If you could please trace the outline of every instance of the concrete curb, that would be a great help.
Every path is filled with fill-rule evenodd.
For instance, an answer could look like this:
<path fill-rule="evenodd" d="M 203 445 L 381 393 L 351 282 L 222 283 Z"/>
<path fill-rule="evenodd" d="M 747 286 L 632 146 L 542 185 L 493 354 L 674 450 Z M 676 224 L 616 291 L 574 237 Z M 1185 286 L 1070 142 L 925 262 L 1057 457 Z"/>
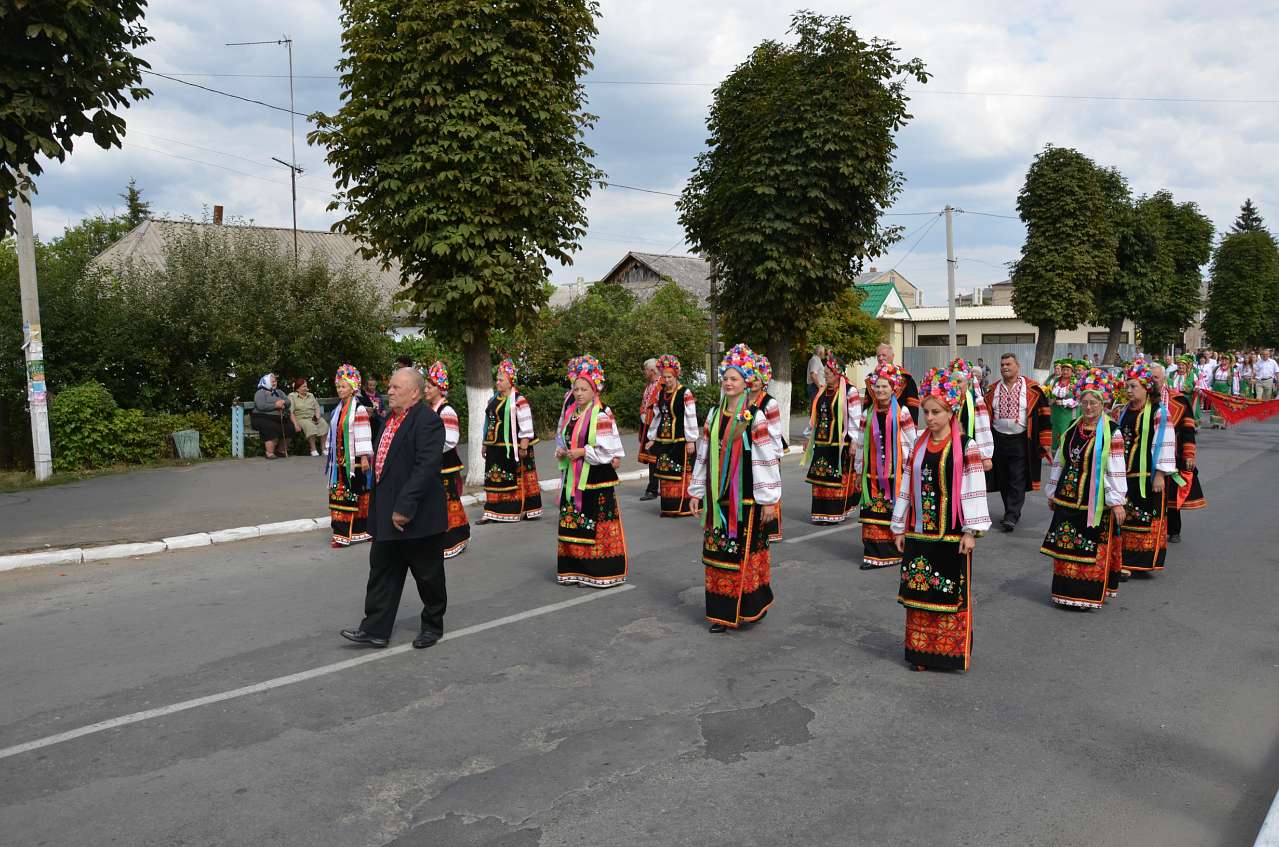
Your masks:
<path fill-rule="evenodd" d="M 165 552 L 254 539 L 261 537 L 293 534 L 319 530 L 328 530 L 330 526 L 329 515 L 307 518 L 169 537 L 156 541 L 117 544 L 85 548 L 53 549 L 20 554 L 0 555 L 0 572 L 30 567 L 72 565 L 79 565 L 116 559 L 152 555 Z M 619 481 L 635 481 L 648 478 L 648 469 L 619 473 Z M 542 491 L 555 491 L 561 487 L 561 479 L 557 477 L 539 481 Z M 465 495 L 460 500 L 465 507 L 483 504 L 484 500 L 482 493 Z M 786 451 L 786 455 L 802 452 L 801 448 L 793 446 Z"/>

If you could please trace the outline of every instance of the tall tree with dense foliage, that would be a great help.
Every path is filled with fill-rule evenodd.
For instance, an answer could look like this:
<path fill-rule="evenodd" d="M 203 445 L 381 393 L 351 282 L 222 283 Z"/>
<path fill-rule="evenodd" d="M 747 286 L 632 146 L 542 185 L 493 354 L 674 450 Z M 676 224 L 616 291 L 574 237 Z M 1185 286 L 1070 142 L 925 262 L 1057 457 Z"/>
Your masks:
<path fill-rule="evenodd" d="M 131 178 L 124 192 L 118 195 L 125 203 L 125 209 L 120 217 L 131 227 L 135 227 L 151 217 L 152 213 L 151 204 L 142 199 L 142 191 L 137 186 L 135 178 Z"/>
<path fill-rule="evenodd" d="M 1093 161 L 1076 150 L 1048 145 L 1033 161 L 1018 197 L 1017 209 L 1027 231 L 1020 258 L 1012 264 L 1013 306 L 1018 317 L 1037 326 L 1038 332 L 1034 367 L 1045 371 L 1053 362 L 1057 329 L 1074 329 L 1094 316 L 1096 291 L 1110 284 L 1118 271 L 1118 234 L 1115 221 L 1113 196 L 1108 187 L 1108 177 Z"/>
<path fill-rule="evenodd" d="M 1273 317 L 1273 304 L 1279 301 L 1279 249 L 1273 236 L 1263 231 L 1230 232 L 1222 240 L 1214 254 L 1211 267 L 1207 309 L 1203 324 L 1210 343 L 1218 349 L 1236 349 L 1248 347 L 1273 345 L 1279 342 Z"/>
<path fill-rule="evenodd" d="M 728 338 L 764 338 L 775 376 L 774 392 L 786 417 L 790 407 L 791 349 L 821 312 L 821 306 L 851 288 L 865 258 L 883 253 L 899 236 L 899 228 L 881 225 L 881 216 L 899 194 L 904 178 L 894 167 L 896 132 L 908 122 L 906 84 L 929 79 L 921 59 L 900 60 L 894 43 L 878 39 L 863 40 L 849 25 L 849 18 L 800 12 L 792 18 L 793 45 L 766 40 L 716 89 L 708 120 L 708 150 L 698 156 L 693 174 L 677 205 L 690 244 L 707 256 L 715 270 L 717 287 L 714 308 L 727 319 Z"/>
<path fill-rule="evenodd" d="M 330 208 L 346 211 L 334 228 L 363 239 L 367 256 L 401 264 L 405 285 L 402 295 L 439 338 L 462 345 L 465 354 L 471 479 L 478 482 L 484 406 L 492 388 L 490 333 L 533 319 L 547 300 L 548 259 L 567 264 L 586 228 L 585 197 L 601 173 L 588 162 L 593 154 L 582 139 L 595 118 L 585 112 L 581 76 L 591 68 L 597 4 L 592 0 L 493 0 L 343 0 L 344 55 L 339 65 L 344 104 L 335 115 L 316 115 L 317 128 L 307 139 L 327 148 L 326 161 L 333 167 L 340 193 Z"/>
<path fill-rule="evenodd" d="M 21 167 L 34 177 L 42 172 L 40 157 L 63 161 L 80 135 L 90 134 L 99 147 L 120 146 L 126 123 L 117 111 L 151 94 L 141 83 L 141 71 L 150 66 L 131 52 L 152 41 L 142 23 L 146 0 L 6 0 L 0 3 L 0 120 L 0 237 L 14 231 L 13 207 Z"/>
<path fill-rule="evenodd" d="M 1170 192 L 1162 190 L 1141 201 L 1141 205 L 1157 220 L 1163 247 L 1162 252 L 1171 266 L 1163 284 L 1159 285 L 1148 303 L 1136 312 L 1134 320 L 1146 350 L 1161 350 L 1180 342 L 1186 329 L 1192 325 L 1203 308 L 1203 267 L 1211 256 L 1214 227 L 1210 219 L 1192 202 L 1176 202 Z"/>
<path fill-rule="evenodd" d="M 1264 221 L 1250 198 L 1246 198 L 1240 209 L 1240 213 L 1233 224 L 1231 232 L 1235 233 L 1248 232 L 1267 232 Z"/>

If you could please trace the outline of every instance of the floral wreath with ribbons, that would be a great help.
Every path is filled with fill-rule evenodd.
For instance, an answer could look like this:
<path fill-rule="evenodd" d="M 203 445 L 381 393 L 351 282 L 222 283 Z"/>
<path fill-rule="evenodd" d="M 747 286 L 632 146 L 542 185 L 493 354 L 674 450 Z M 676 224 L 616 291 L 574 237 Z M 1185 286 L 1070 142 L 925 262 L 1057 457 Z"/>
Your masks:
<path fill-rule="evenodd" d="M 578 379 L 585 379 L 590 383 L 597 395 L 602 392 L 605 382 L 605 375 L 602 365 L 598 359 L 590 354 L 584 354 L 569 361 L 566 371 L 570 386 Z"/>
<path fill-rule="evenodd" d="M 353 390 L 357 390 L 361 387 L 362 379 L 360 372 L 352 364 L 343 363 L 337 370 L 334 380 L 335 386 L 341 382 L 347 383 Z"/>
<path fill-rule="evenodd" d="M 949 370 L 941 368 L 933 368 L 925 376 L 923 380 L 919 385 L 919 394 L 921 401 L 928 397 L 933 397 L 942 401 L 953 413 L 957 411 L 963 400 L 963 393 L 959 383 Z"/>
<path fill-rule="evenodd" d="M 682 367 L 677 357 L 670 354 L 662 354 L 657 361 L 657 367 L 660 372 L 671 371 L 677 378 L 681 376 L 682 372 Z"/>
<path fill-rule="evenodd" d="M 449 373 L 446 365 L 441 361 L 436 361 L 429 367 L 424 375 L 428 381 L 443 393 L 449 392 Z"/>
<path fill-rule="evenodd" d="M 756 355 L 746 344 L 738 343 L 727 351 L 719 366 L 719 375 L 722 380 L 729 370 L 737 370 L 744 380 L 748 382 L 758 375 L 756 364 Z"/>

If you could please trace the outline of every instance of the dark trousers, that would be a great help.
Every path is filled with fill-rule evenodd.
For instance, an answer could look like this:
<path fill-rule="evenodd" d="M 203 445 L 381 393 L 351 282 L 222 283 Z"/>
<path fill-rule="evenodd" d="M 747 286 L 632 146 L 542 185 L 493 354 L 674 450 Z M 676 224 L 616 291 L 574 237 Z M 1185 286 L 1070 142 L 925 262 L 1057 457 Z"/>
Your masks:
<path fill-rule="evenodd" d="M 408 571 L 412 571 L 424 608 L 421 615 L 421 630 L 443 635 L 443 622 L 447 601 L 446 582 L 443 561 L 443 534 L 418 539 L 382 541 L 374 540 L 370 547 L 370 572 L 366 590 L 365 617 L 359 628 L 371 635 L 388 639 L 391 635 Z"/>
<path fill-rule="evenodd" d="M 1019 521 L 1028 484 L 1027 461 L 1027 434 L 1007 435 L 992 430 L 994 445 L 993 466 L 996 484 L 1000 492 L 1004 508 L 1003 520 L 1014 524 Z"/>
<path fill-rule="evenodd" d="M 1179 509 L 1172 505 L 1174 501 L 1170 498 L 1169 504 L 1166 509 L 1167 530 L 1170 535 L 1179 536 L 1182 528 L 1182 521 Z M 1171 481 L 1166 481 L 1166 485 L 1172 485 Z"/>
<path fill-rule="evenodd" d="M 646 493 L 656 495 L 659 493 L 659 483 L 655 473 L 656 467 L 655 463 L 648 465 L 648 480 L 646 489 Z"/>

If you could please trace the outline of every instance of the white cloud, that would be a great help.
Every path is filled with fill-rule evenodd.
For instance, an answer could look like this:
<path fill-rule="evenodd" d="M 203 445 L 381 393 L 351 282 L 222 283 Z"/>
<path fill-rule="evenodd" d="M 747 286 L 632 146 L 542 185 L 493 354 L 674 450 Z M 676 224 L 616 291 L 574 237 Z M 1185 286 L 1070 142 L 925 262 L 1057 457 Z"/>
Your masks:
<path fill-rule="evenodd" d="M 1279 18 L 1271 5 L 1255 1 L 1209 6 L 1180 0 L 973 2 L 950 4 L 917 0 L 888 4 L 860 1 L 813 4 L 818 11 L 850 14 L 861 34 L 895 40 L 905 56 L 922 57 L 935 77 L 912 101 L 914 120 L 900 135 L 899 167 L 909 179 L 896 209 L 917 212 L 944 206 L 1011 213 L 1026 167 L 1046 142 L 1075 146 L 1101 163 L 1121 168 L 1138 194 L 1169 187 L 1179 199 L 1196 201 L 1221 227 L 1228 226 L 1244 196 L 1252 196 L 1272 220 L 1279 220 L 1279 104 L 1178 103 L 967 95 L 946 92 L 1264 99 L 1279 69 Z M 37 227 L 46 238 L 80 216 L 117 207 L 123 185 L 134 176 L 158 211 L 197 216 L 214 202 L 265 225 L 287 225 L 291 213 L 287 171 L 269 160 L 288 157 L 288 119 L 285 115 L 162 80 L 151 80 L 155 96 L 125 113 L 132 131 L 124 150 L 101 151 L 84 140 L 67 163 L 49 165 L 35 207 Z M 286 66 L 279 47 L 227 48 L 223 42 L 294 37 L 298 111 L 335 108 L 338 82 L 309 76 L 331 75 L 341 49 L 337 0 L 288 0 L 268 5 L 247 1 L 152 0 L 147 24 L 157 40 L 144 54 L 159 72 L 280 75 Z M 784 39 L 791 11 L 767 0 L 604 0 L 594 79 L 717 83 L 764 38 Z M 710 86 L 590 86 L 591 109 L 602 117 L 591 139 L 600 163 L 617 182 L 678 193 L 704 140 Z M 684 252 L 672 198 L 613 189 L 595 192 L 587 202 L 592 228 L 573 267 L 553 271 L 558 281 L 598 278 L 629 249 Z M 994 280 L 1004 272 L 996 266 L 1017 255 L 1021 230 L 1015 221 L 963 215 L 956 220 L 956 253 L 961 256 L 961 288 Z M 337 216 L 325 208 L 332 185 L 321 151 L 304 145 L 305 122 L 299 119 L 299 226 L 325 229 Z M 946 287 L 940 224 L 903 260 L 909 241 L 873 261 L 881 268 L 900 261 L 900 268 L 937 300 Z M 286 80 L 215 77 L 190 80 L 277 104 L 288 102 Z M 925 219 L 892 218 L 912 229 Z"/>

